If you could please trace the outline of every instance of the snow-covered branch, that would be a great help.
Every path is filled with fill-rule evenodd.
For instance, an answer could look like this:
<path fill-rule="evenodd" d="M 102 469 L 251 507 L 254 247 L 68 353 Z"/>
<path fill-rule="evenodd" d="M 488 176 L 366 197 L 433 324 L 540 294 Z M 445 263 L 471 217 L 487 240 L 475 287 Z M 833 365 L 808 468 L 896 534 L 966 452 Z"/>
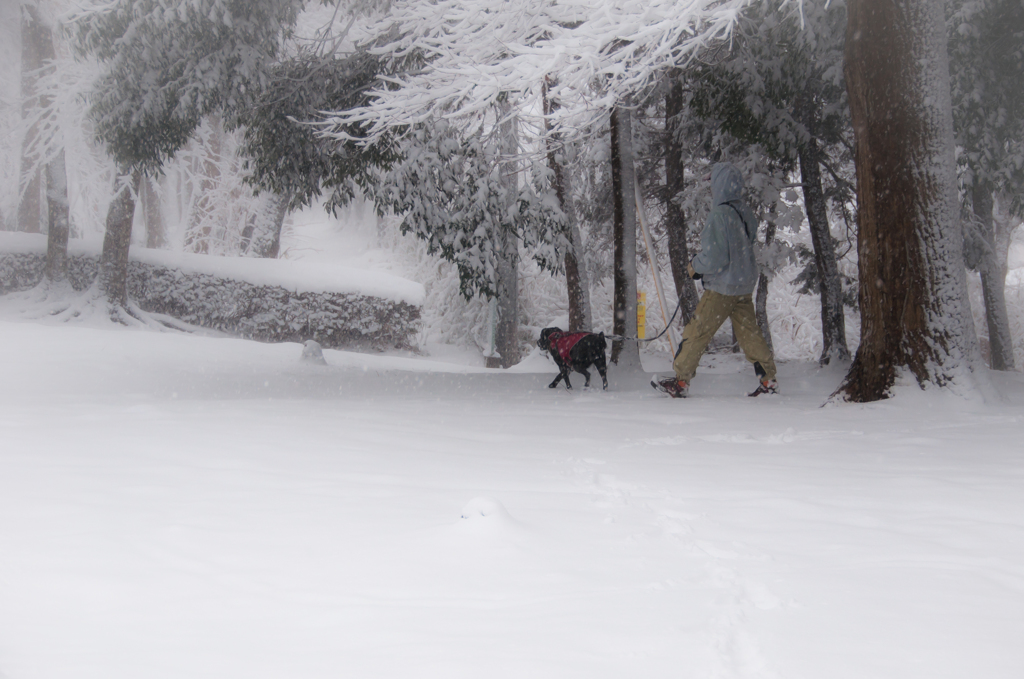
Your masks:
<path fill-rule="evenodd" d="M 344 128 L 355 123 L 365 125 L 367 143 L 373 143 L 394 128 L 423 122 L 433 118 L 459 118 L 476 115 L 504 97 L 514 100 L 520 116 L 541 116 L 541 88 L 546 81 L 550 86 L 549 95 L 560 103 L 549 128 L 564 134 L 570 128 L 587 126 L 628 96 L 644 91 L 668 69 L 686 64 L 706 46 L 728 38 L 737 16 L 752 0 L 655 0 L 645 3 L 611 0 L 596 7 L 581 0 L 500 0 L 443 0 L 429 3 L 409 0 L 395 7 L 391 16 L 376 29 L 379 35 L 396 34 L 400 37 L 371 50 L 392 63 L 395 72 L 374 91 L 368 105 L 334 114 L 327 134 L 350 139 Z M 411 59 L 422 65 L 414 70 L 400 71 Z"/>

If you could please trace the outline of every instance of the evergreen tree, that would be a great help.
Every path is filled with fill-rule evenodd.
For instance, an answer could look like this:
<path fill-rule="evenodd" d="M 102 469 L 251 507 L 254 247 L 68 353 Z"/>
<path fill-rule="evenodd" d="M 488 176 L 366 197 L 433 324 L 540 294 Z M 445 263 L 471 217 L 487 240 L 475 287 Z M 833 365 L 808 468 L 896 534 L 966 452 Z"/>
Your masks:
<path fill-rule="evenodd" d="M 254 105 L 237 113 L 232 122 L 243 130 L 242 154 L 246 157 L 247 181 L 258 191 L 270 194 L 266 199 L 267 207 L 256 216 L 246 234 L 249 243 L 247 254 L 258 256 L 277 256 L 281 230 L 286 212 L 307 205 L 327 192 L 326 208 L 331 211 L 350 202 L 358 192 L 366 192 L 375 180 L 375 170 L 388 168 L 397 158 L 392 141 L 387 138 L 363 147 L 350 139 L 340 140 L 323 136 L 315 123 L 322 118 L 322 112 L 346 110 L 364 103 L 366 89 L 377 80 L 380 69 L 379 59 L 363 51 L 341 56 L 305 50 L 270 69 L 269 82 Z M 359 134 L 359 125 L 348 128 L 353 136 Z"/>
<path fill-rule="evenodd" d="M 379 185 L 367 187 L 380 209 L 391 210 L 403 216 L 402 231 L 427 241 L 429 252 L 455 264 L 459 270 L 461 292 L 467 299 L 479 294 L 489 297 L 498 296 L 498 249 L 506 234 L 520 241 L 545 268 L 557 270 L 564 220 L 550 185 L 550 172 L 542 166 L 534 166 L 532 175 L 539 181 L 549 180 L 538 188 L 524 181 L 516 186 L 503 177 L 507 162 L 499 126 L 494 126 L 487 132 L 477 130 L 467 134 L 445 120 L 415 125 L 397 144 L 400 159 L 383 176 Z"/>

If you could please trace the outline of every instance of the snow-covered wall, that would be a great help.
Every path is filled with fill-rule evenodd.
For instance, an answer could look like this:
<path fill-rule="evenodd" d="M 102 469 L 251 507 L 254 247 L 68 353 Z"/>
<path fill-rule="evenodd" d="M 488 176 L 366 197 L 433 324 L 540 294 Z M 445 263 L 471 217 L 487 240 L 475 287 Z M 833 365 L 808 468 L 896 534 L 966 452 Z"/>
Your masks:
<path fill-rule="evenodd" d="M 132 250 L 128 281 L 129 295 L 146 311 L 166 314 L 185 322 L 263 341 L 303 341 L 312 338 L 327 347 L 364 347 L 382 349 L 413 346 L 425 292 L 420 284 L 381 272 L 335 266 L 271 260 L 216 257 L 140 249 Z M 0 294 L 30 288 L 41 280 L 46 248 L 45 236 L 15 233 L 0 233 Z M 75 242 L 69 248 L 69 279 L 75 289 L 86 289 L 96 277 L 100 249 L 92 245 Z"/>

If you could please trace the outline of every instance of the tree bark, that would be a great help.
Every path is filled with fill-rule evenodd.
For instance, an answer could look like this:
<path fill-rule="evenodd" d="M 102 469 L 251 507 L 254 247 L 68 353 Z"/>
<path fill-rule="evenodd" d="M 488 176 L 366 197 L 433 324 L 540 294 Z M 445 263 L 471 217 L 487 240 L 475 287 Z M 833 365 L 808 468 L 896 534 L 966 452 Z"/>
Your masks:
<path fill-rule="evenodd" d="M 69 236 L 69 206 L 67 184 L 67 178 L 64 149 L 61 149 L 56 157 L 48 163 L 46 169 L 48 217 L 47 255 L 44 274 L 45 280 L 56 283 L 67 279 L 67 256 Z"/>
<path fill-rule="evenodd" d="M 50 27 L 43 24 L 35 7 L 22 4 L 21 26 L 22 38 L 22 114 L 25 119 L 36 109 L 45 105 L 38 93 L 39 71 L 46 61 L 54 59 L 55 51 Z M 24 186 L 18 208 L 18 231 L 34 233 L 41 233 L 44 225 L 43 206 L 43 172 L 38 154 L 31 148 L 38 142 L 39 130 L 33 124 L 27 131 L 23 146 L 20 177 Z"/>
<path fill-rule="evenodd" d="M 990 365 L 993 370 L 1010 371 L 1015 370 L 1012 340 L 1005 300 L 1005 282 L 1007 271 L 1005 251 L 1001 253 L 997 245 L 996 230 L 993 215 L 993 196 L 991 186 L 985 182 L 976 181 L 972 188 L 972 202 L 974 215 L 980 220 L 982 234 L 987 246 L 984 251 L 979 267 L 981 278 L 989 339 L 990 357 Z"/>
<path fill-rule="evenodd" d="M 548 164 L 554 175 L 553 184 L 560 207 L 567 219 L 566 227 L 569 244 L 564 259 L 567 286 L 569 319 L 569 332 L 588 330 L 593 329 L 589 283 L 583 259 L 582 240 L 577 219 L 570 178 L 564 167 L 564 154 L 558 154 L 561 140 L 558 134 L 551 132 L 550 122 L 546 119 L 546 127 L 549 134 L 547 140 L 547 156 Z M 549 99 L 547 81 L 542 89 L 546 117 L 550 116 L 557 107 L 557 103 Z"/>
<path fill-rule="evenodd" d="M 248 224 L 243 231 L 241 247 L 244 255 L 248 257 L 269 258 L 273 259 L 279 257 L 281 237 L 284 222 L 287 216 L 292 194 L 285 195 L 266 193 L 262 202 L 262 207 L 258 212 L 250 216 Z"/>
<path fill-rule="evenodd" d="M 628 339 L 614 341 L 612 346 L 611 361 L 619 365 L 640 366 L 638 342 L 634 339 L 637 335 L 636 231 L 635 170 L 632 145 L 631 110 L 624 106 L 615 109 L 611 115 L 611 152 L 614 216 L 614 308 L 613 333 Z"/>
<path fill-rule="evenodd" d="M 666 111 L 665 126 L 667 138 L 665 165 L 666 171 L 665 220 L 668 243 L 670 265 L 677 296 L 681 301 L 680 309 L 684 326 L 691 319 L 699 299 L 694 281 L 688 276 L 686 270 L 690 259 L 687 241 L 687 226 L 684 213 L 677 199 L 684 190 L 684 169 L 682 145 L 679 140 L 679 131 L 683 102 L 683 84 L 676 79 L 666 96 Z"/>
<path fill-rule="evenodd" d="M 142 180 L 140 197 L 143 207 L 143 212 L 146 231 L 146 247 L 152 249 L 163 248 L 166 244 L 166 229 L 162 214 L 159 196 L 154 186 L 155 182 L 154 178 L 145 175 Z"/>
<path fill-rule="evenodd" d="M 128 260 L 135 206 L 135 196 L 140 183 L 141 175 L 140 171 L 134 171 L 130 178 L 120 177 L 115 180 L 115 194 L 109 206 L 106 221 L 106 227 L 97 280 L 100 291 L 113 306 L 124 308 L 127 304 L 127 280 Z"/>
<path fill-rule="evenodd" d="M 814 122 L 810 113 L 802 117 L 812 138 L 798 148 L 798 157 L 801 170 L 805 209 L 809 224 L 819 282 L 823 347 L 819 362 L 823 366 L 829 364 L 832 358 L 844 361 L 850 360 L 850 353 L 846 343 L 845 322 L 842 299 L 842 290 L 835 250 L 827 215 L 827 207 L 822 184 L 819 160 L 819 149 L 814 138 Z"/>
<path fill-rule="evenodd" d="M 971 384 L 978 357 L 976 336 L 969 313 L 956 182 L 948 64 L 943 5 L 929 0 L 851 0 L 848 4 L 845 69 L 854 132 L 857 180 L 861 329 L 861 343 L 851 369 L 834 396 L 860 403 L 887 398 L 900 368 L 908 367 L 921 385 Z"/>

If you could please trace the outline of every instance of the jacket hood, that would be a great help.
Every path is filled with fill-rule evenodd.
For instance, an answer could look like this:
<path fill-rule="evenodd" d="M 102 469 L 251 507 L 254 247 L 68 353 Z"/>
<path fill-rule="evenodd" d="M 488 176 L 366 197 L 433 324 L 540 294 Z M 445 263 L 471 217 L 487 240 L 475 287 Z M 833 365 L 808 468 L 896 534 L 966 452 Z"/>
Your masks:
<path fill-rule="evenodd" d="M 737 167 L 730 163 L 718 163 L 713 166 L 711 176 L 712 202 L 713 206 L 740 199 L 744 184 L 742 175 Z"/>

